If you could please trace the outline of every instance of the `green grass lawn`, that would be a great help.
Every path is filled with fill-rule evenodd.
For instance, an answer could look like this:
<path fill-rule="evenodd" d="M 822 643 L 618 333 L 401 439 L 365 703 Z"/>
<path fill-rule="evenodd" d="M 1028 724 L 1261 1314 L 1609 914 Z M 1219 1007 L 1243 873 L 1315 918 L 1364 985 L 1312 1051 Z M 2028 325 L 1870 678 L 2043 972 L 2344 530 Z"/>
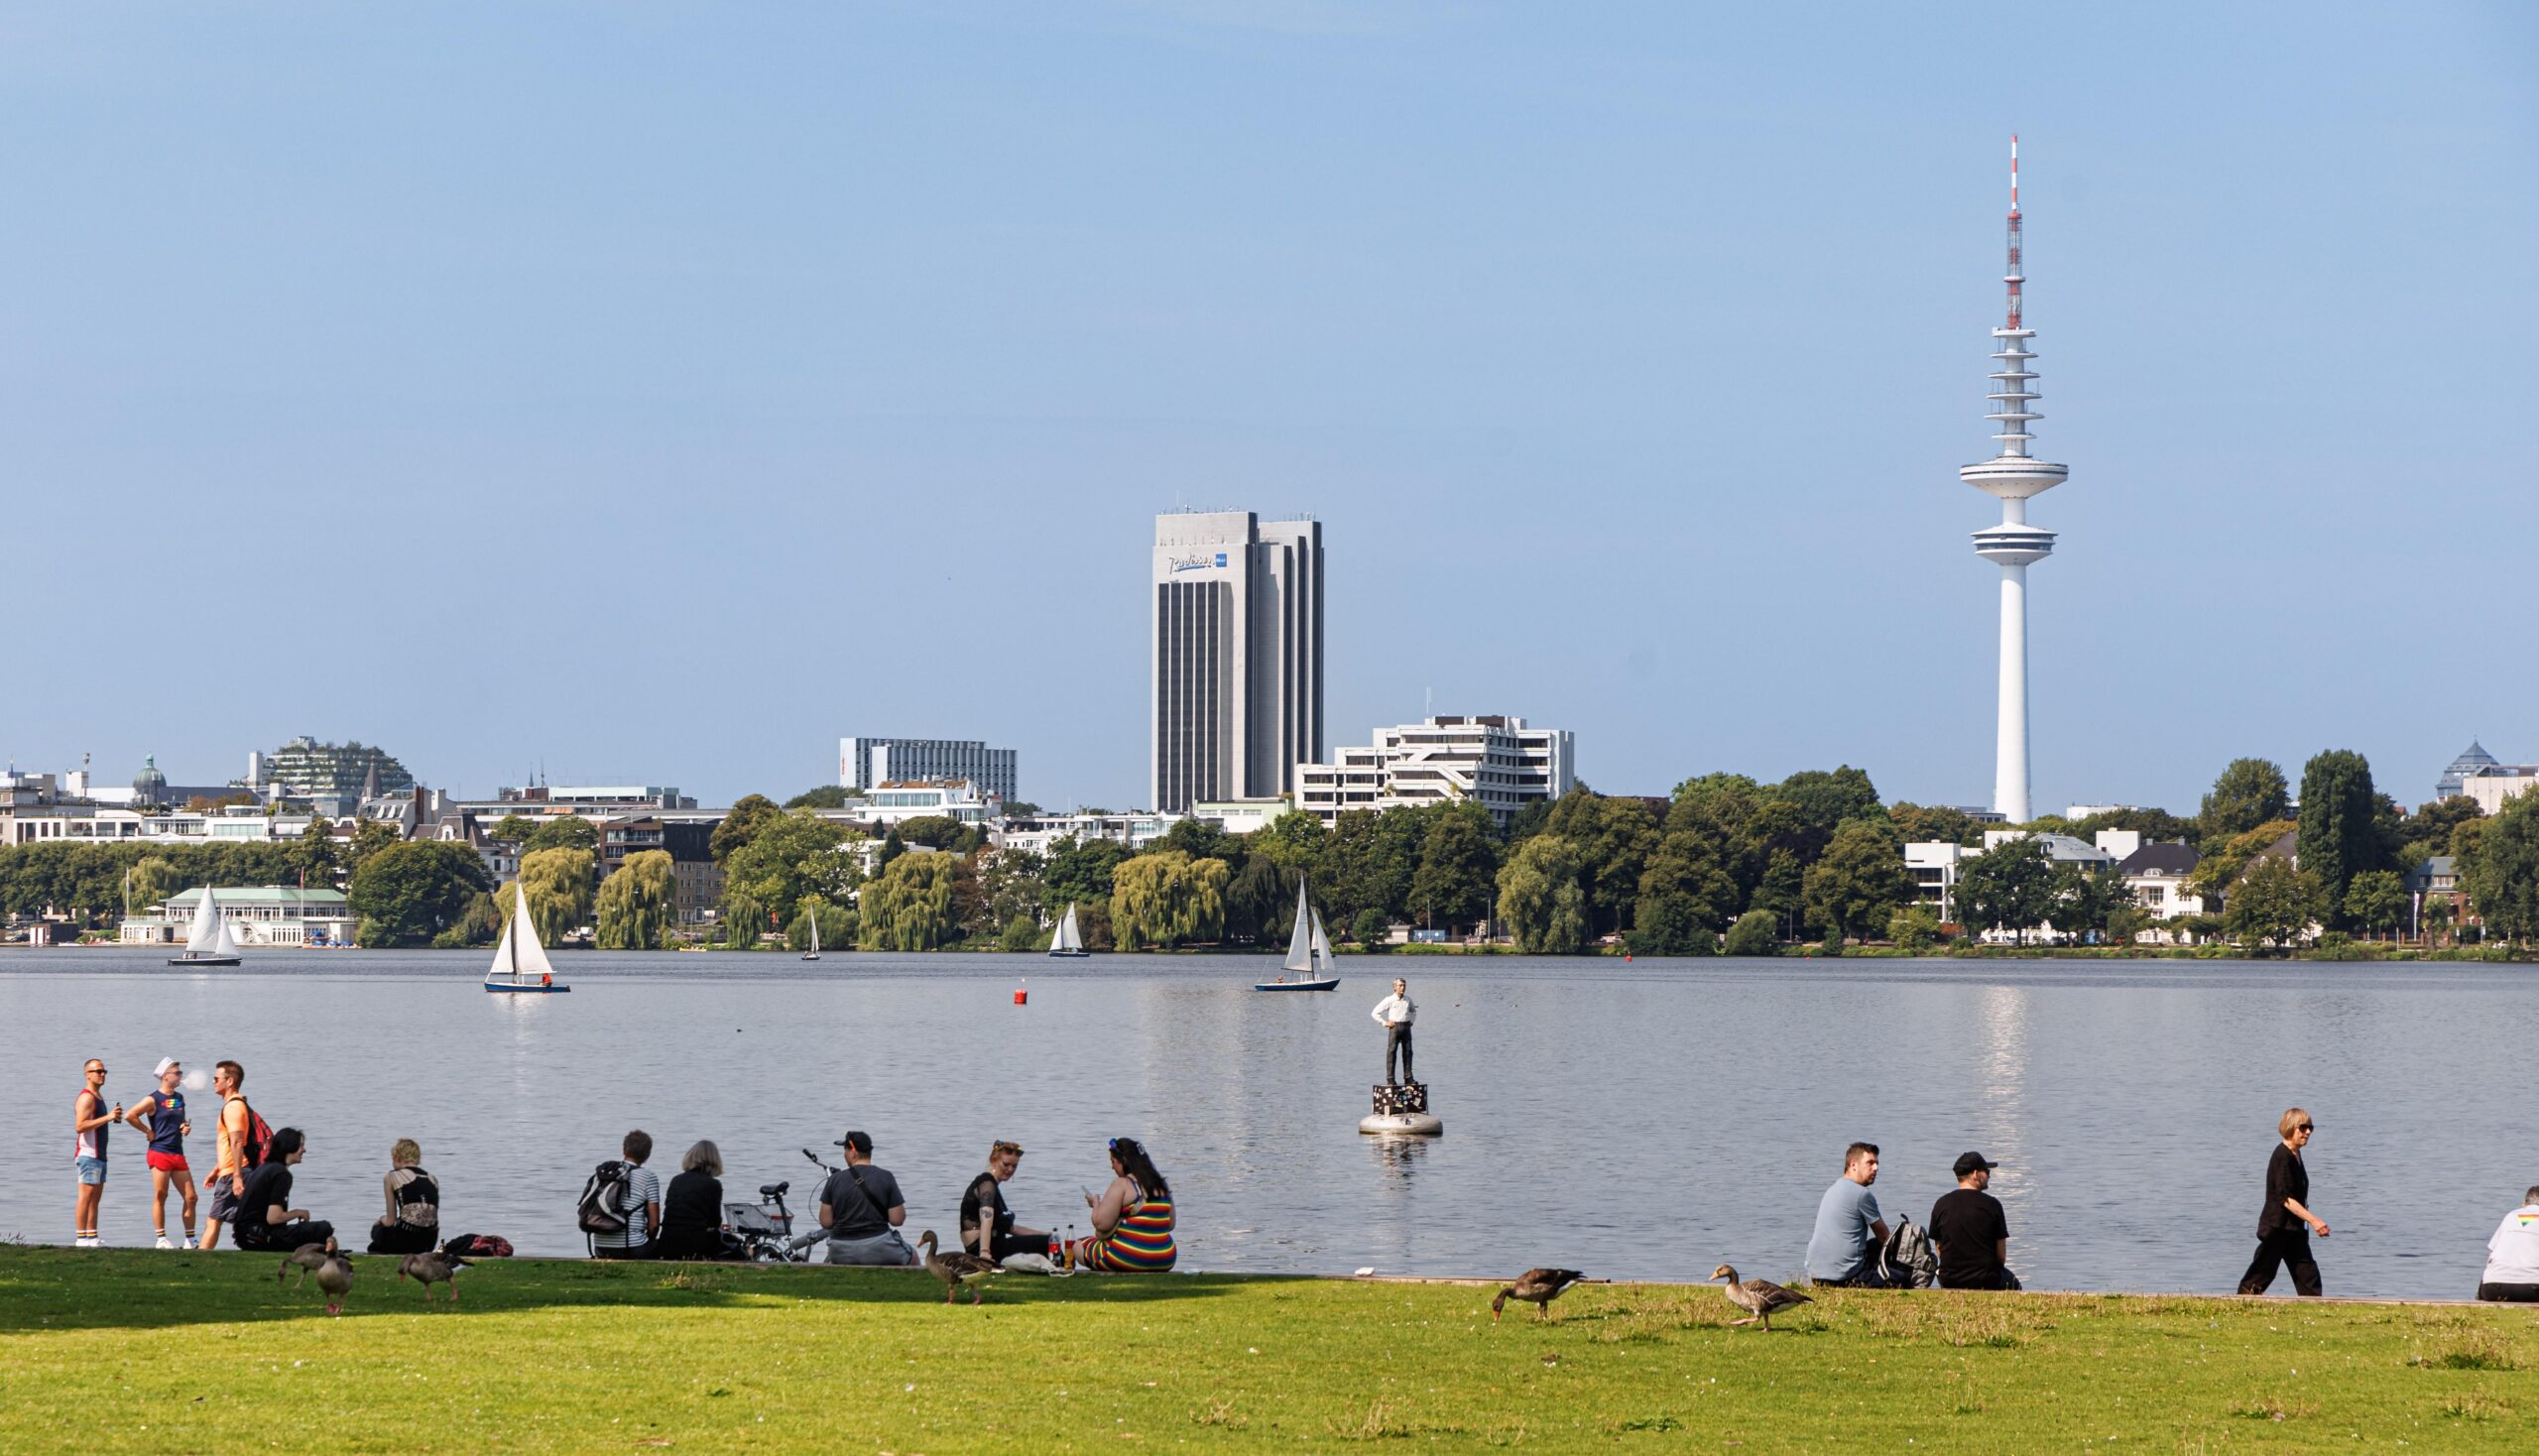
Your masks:
<path fill-rule="evenodd" d="M 459 1307 L 427 1310 L 387 1260 L 362 1258 L 343 1318 L 326 1317 L 317 1290 L 278 1287 L 274 1256 L 0 1247 L 0 1451 L 1110 1451 L 1178 1443 L 1224 1449 L 1379 1444 L 1626 1450 L 2315 1451 L 2369 1446 L 2450 1452 L 2524 1449 L 2539 1409 L 2539 1309 L 2316 1304 L 2168 1297 L 1840 1292 L 1777 1319 L 1774 1333 L 1724 1327 L 1736 1313 L 1713 1287 L 1588 1285 L 1557 1302 L 1548 1321 L 1515 1307 L 1494 1328 L 1486 1289 L 1452 1285 L 1204 1275 L 1006 1277 L 979 1307 L 947 1307 L 924 1274 L 515 1261 L 467 1271 Z"/>

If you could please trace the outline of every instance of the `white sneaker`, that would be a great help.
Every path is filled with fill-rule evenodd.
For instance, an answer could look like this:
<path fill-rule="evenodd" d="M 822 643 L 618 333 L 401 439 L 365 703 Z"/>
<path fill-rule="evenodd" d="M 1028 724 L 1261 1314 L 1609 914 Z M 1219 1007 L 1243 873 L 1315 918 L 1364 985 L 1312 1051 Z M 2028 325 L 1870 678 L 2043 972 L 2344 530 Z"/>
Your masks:
<path fill-rule="evenodd" d="M 160 1250 L 171 1250 L 182 1247 L 171 1242 L 165 1234 L 161 1233 L 157 1239 L 156 1248 Z"/>
<path fill-rule="evenodd" d="M 100 1247 L 100 1242 L 96 1237 L 82 1237 L 75 1238 L 73 1247 L 81 1249 Z"/>

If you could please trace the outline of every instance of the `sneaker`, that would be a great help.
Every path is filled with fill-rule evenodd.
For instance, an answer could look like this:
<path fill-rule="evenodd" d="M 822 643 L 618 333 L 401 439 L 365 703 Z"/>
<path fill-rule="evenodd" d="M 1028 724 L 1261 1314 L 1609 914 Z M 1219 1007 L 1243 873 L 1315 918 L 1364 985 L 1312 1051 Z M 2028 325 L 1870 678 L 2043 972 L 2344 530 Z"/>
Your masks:
<path fill-rule="evenodd" d="M 82 1236 L 74 1239 L 74 1248 L 83 1249 L 100 1247 L 100 1242 L 97 1238 L 90 1236 Z"/>
<path fill-rule="evenodd" d="M 172 1243 L 163 1231 L 157 1236 L 156 1248 L 160 1250 L 171 1250 L 181 1247 Z"/>

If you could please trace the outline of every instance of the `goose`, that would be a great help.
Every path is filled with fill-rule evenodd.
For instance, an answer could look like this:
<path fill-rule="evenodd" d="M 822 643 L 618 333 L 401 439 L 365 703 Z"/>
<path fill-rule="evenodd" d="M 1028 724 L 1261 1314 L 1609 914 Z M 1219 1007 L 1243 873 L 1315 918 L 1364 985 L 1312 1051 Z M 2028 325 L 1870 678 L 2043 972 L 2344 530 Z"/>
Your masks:
<path fill-rule="evenodd" d="M 1732 1327 L 1759 1322 L 1763 1330 L 1769 1332 L 1769 1313 L 1814 1301 L 1809 1297 L 1764 1279 L 1740 1280 L 1736 1269 L 1722 1263 L 1710 1277 L 1727 1279 L 1724 1294 L 1735 1305 L 1748 1311 L 1751 1317 L 1730 1322 Z"/>
<path fill-rule="evenodd" d="M 319 1269 L 334 1255 L 330 1243 L 311 1243 L 301 1247 L 286 1256 L 277 1270 L 277 1283 L 296 1273 L 295 1287 L 303 1282 L 309 1273 Z"/>
<path fill-rule="evenodd" d="M 427 1304 L 433 1301 L 429 1289 L 434 1282 L 446 1282 L 450 1285 L 452 1303 L 458 1302 L 454 1274 L 469 1266 L 467 1261 L 444 1250 L 405 1256 L 399 1261 L 397 1274 L 401 1281 L 411 1277 L 421 1284 Z"/>
<path fill-rule="evenodd" d="M 1500 1292 L 1492 1301 L 1494 1323 L 1499 1319 L 1505 1304 L 1511 1297 L 1522 1302 L 1535 1302 L 1539 1316 L 1546 1314 L 1549 1302 L 1586 1277 L 1577 1270 L 1538 1268 L 1527 1271 Z"/>
<path fill-rule="evenodd" d="M 328 1297 L 327 1309 L 329 1314 L 339 1316 L 344 1296 L 348 1293 L 353 1281 L 353 1267 L 345 1256 L 330 1248 L 325 1251 L 325 1260 L 315 1269 L 315 1280 Z"/>
<path fill-rule="evenodd" d="M 992 1260 L 965 1252 L 939 1254 L 935 1231 L 927 1230 L 919 1238 L 924 1267 L 946 1286 L 946 1303 L 951 1303 L 961 1287 L 970 1286 L 974 1304 L 981 1303 L 981 1294 L 976 1284 L 1003 1272 L 1000 1266 Z"/>

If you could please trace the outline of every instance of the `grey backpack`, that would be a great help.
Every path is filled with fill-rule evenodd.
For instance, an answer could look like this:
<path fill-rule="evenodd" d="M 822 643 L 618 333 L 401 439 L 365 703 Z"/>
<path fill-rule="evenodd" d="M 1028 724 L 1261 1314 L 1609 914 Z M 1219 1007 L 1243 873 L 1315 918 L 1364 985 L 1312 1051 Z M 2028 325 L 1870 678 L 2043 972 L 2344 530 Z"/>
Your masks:
<path fill-rule="evenodd" d="M 1938 1270 L 1936 1252 L 1926 1230 L 1907 1219 L 1900 1220 L 1879 1254 L 1878 1273 L 1889 1287 L 1929 1288 L 1935 1285 Z"/>

